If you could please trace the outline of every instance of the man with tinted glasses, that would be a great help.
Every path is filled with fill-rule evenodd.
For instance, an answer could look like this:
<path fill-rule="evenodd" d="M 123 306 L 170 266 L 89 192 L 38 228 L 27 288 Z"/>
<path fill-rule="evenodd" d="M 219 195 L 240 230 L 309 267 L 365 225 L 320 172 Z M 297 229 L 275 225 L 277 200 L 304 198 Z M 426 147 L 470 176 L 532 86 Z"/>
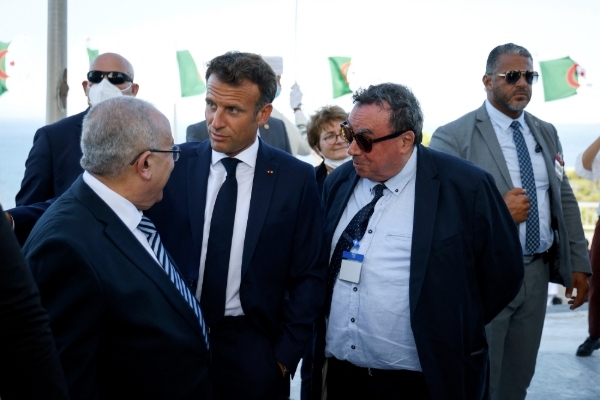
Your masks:
<path fill-rule="evenodd" d="M 325 314 L 327 318 L 325 355 L 327 359 L 325 384 L 328 399 L 480 399 L 486 396 L 488 359 L 484 325 L 495 317 L 515 296 L 521 284 L 523 267 L 517 232 L 507 208 L 488 173 L 461 159 L 421 146 L 423 118 L 419 103 L 409 89 L 398 84 L 386 83 L 360 90 L 352 96 L 355 104 L 347 122 L 342 124 L 342 134 L 349 144 L 348 152 L 353 160 L 333 170 L 325 181 L 323 192 L 325 211 L 325 244 L 330 257 Z M 313 398 L 321 398 L 320 368 L 313 371 Z"/>
<path fill-rule="evenodd" d="M 82 155 L 80 143 L 83 120 L 89 109 L 84 112 L 68 117 L 39 129 L 35 134 L 33 144 L 26 162 L 26 168 L 20 189 L 15 198 L 16 206 L 26 206 L 56 198 L 66 191 L 83 171 L 80 165 Z M 134 73 L 131 63 L 120 55 L 112 53 L 100 54 L 92 63 L 86 79 L 82 84 L 90 108 L 104 99 L 122 95 L 135 96 L 139 89 L 138 83 L 133 83 Z M 18 207 L 7 211 L 7 216 L 14 221 L 15 233 L 22 245 L 34 223 L 47 206 L 41 204 L 41 209 L 29 207 Z"/>
<path fill-rule="evenodd" d="M 588 288 L 587 278 L 591 270 L 577 203 L 565 174 L 561 146 L 555 127 L 524 111 L 532 96 L 532 86 L 537 80 L 538 74 L 533 69 L 532 55 L 524 48 L 511 43 L 496 47 L 490 52 L 483 81 L 488 97 L 480 108 L 436 130 L 433 135 L 430 147 L 462 157 L 485 169 L 492 174 L 518 228 L 525 267 L 525 279 L 519 294 L 486 328 L 490 351 L 491 372 L 490 381 L 492 399 L 523 399 L 534 373 L 546 310 L 548 282 L 560 283 L 567 287 L 566 296 L 570 298 L 571 310 L 579 307 L 586 299 Z M 571 297 L 575 288 L 577 297 Z"/>

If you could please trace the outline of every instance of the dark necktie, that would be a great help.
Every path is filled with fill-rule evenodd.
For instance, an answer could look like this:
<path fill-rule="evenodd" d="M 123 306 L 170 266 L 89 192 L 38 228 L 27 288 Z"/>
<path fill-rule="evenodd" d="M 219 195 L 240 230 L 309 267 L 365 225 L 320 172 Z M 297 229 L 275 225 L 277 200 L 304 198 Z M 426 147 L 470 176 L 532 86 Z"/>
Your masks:
<path fill-rule="evenodd" d="M 138 228 L 146 237 L 159 262 L 170 279 L 190 306 L 198 319 L 201 327 L 207 349 L 209 349 L 209 344 L 206 326 L 199 304 L 192 292 L 187 287 L 172 263 L 162 243 L 159 235 L 152 221 L 148 217 L 143 216 Z"/>
<path fill-rule="evenodd" d="M 373 188 L 374 196 L 371 202 L 364 206 L 352 219 L 341 235 L 337 243 L 331 258 L 328 271 L 327 292 L 326 316 L 329 316 L 334 285 L 341 268 L 342 256 L 343 252 L 352 249 L 354 245 L 354 240 L 360 241 L 364 235 L 370 218 L 374 211 L 375 205 L 379 199 L 383 196 L 384 184 L 378 184 Z"/>
<path fill-rule="evenodd" d="M 224 316 L 226 297 L 227 280 L 236 207 L 238 185 L 235 174 L 237 165 L 241 160 L 227 157 L 221 160 L 227 172 L 227 176 L 218 193 L 215 203 L 210 226 L 201 297 L 201 303 L 208 326 L 213 326 L 218 320 Z"/>
<path fill-rule="evenodd" d="M 532 254 L 537 253 L 540 243 L 539 220 L 537 196 L 534 174 L 530 157 L 523 135 L 520 129 L 521 125 L 518 121 L 513 121 L 510 126 L 513 132 L 513 137 L 516 147 L 517 152 L 521 178 L 523 188 L 526 189 L 526 193 L 530 200 L 530 208 L 526 223 L 526 241 L 525 246 L 528 254 Z"/>

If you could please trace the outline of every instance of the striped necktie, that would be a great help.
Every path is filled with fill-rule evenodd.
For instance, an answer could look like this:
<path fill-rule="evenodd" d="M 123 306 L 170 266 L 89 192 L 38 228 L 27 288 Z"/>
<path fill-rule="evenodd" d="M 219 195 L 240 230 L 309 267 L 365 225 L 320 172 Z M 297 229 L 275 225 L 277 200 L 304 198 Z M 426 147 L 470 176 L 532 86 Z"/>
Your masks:
<path fill-rule="evenodd" d="M 195 297 L 187 287 L 177 271 L 164 247 L 154 224 L 148 217 L 142 215 L 142 219 L 137 227 L 146 237 L 159 262 L 167 274 L 171 281 L 176 287 L 192 309 L 198 319 L 204 338 L 207 350 L 210 348 L 206 327 L 199 304 Z"/>
<path fill-rule="evenodd" d="M 520 129 L 521 125 L 518 121 L 513 121 L 510 126 L 513 132 L 513 137 L 516 147 L 522 184 L 523 188 L 526 189 L 526 193 L 530 200 L 530 208 L 526 223 L 526 241 L 525 245 L 527 254 L 534 254 L 538 252 L 540 241 L 540 233 L 537 195 L 534 174 L 530 157 L 523 135 Z"/>

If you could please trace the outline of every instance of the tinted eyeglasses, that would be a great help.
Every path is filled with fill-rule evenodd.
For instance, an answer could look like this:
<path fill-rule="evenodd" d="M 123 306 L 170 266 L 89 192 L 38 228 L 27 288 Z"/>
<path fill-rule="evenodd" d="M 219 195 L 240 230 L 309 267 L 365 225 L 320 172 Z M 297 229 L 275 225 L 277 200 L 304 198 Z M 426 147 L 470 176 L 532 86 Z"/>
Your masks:
<path fill-rule="evenodd" d="M 376 139 L 372 139 L 369 137 L 361 133 L 355 133 L 349 125 L 348 121 L 344 121 L 346 122 L 341 123 L 341 136 L 349 145 L 355 140 L 360 150 L 366 153 L 371 152 L 373 144 L 379 142 L 395 138 L 400 136 L 408 131 L 399 132 L 395 132 L 385 136 Z"/>
<path fill-rule="evenodd" d="M 147 151 L 158 153 L 172 153 L 173 159 L 175 163 L 179 158 L 181 151 L 178 145 L 173 145 L 171 150 L 163 150 L 153 149 L 145 150 L 138 154 L 135 158 L 129 165 L 132 166 L 134 165 L 141 155 Z"/>
<path fill-rule="evenodd" d="M 510 84 L 514 84 L 518 82 L 523 74 L 525 80 L 529 85 L 534 84 L 537 82 L 539 76 L 538 72 L 533 71 L 529 70 L 511 70 L 513 71 L 508 71 L 502 74 L 494 74 L 492 75 L 500 76 L 505 78 L 506 83 Z"/>
<path fill-rule="evenodd" d="M 108 72 L 104 71 L 89 71 L 87 75 L 88 81 L 92 83 L 100 83 L 105 76 L 107 77 L 108 81 L 112 84 L 117 85 L 122 84 L 126 82 L 133 82 L 132 78 L 126 74 L 121 72 L 113 71 Z"/>

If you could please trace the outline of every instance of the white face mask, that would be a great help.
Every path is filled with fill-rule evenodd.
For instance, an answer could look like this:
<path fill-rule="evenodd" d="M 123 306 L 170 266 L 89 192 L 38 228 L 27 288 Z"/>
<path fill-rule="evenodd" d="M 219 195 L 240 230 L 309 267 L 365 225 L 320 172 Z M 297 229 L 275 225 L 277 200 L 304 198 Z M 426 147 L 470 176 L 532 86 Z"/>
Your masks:
<path fill-rule="evenodd" d="M 128 88 L 121 90 L 117 87 L 109 82 L 108 79 L 103 79 L 99 84 L 94 84 L 89 88 L 88 93 L 88 98 L 91 105 L 93 106 L 104 100 L 115 97 L 121 96 L 123 95 L 123 91 L 128 90 L 131 86 L 131 82 Z"/>
<path fill-rule="evenodd" d="M 337 160 L 333 160 L 325 157 L 323 155 L 325 165 L 333 169 L 334 169 L 340 166 L 344 163 L 352 159 L 352 155 L 345 158 Z"/>
<path fill-rule="evenodd" d="M 277 89 L 276 91 L 275 98 L 277 98 L 280 94 L 282 89 L 281 86 L 277 85 Z"/>

